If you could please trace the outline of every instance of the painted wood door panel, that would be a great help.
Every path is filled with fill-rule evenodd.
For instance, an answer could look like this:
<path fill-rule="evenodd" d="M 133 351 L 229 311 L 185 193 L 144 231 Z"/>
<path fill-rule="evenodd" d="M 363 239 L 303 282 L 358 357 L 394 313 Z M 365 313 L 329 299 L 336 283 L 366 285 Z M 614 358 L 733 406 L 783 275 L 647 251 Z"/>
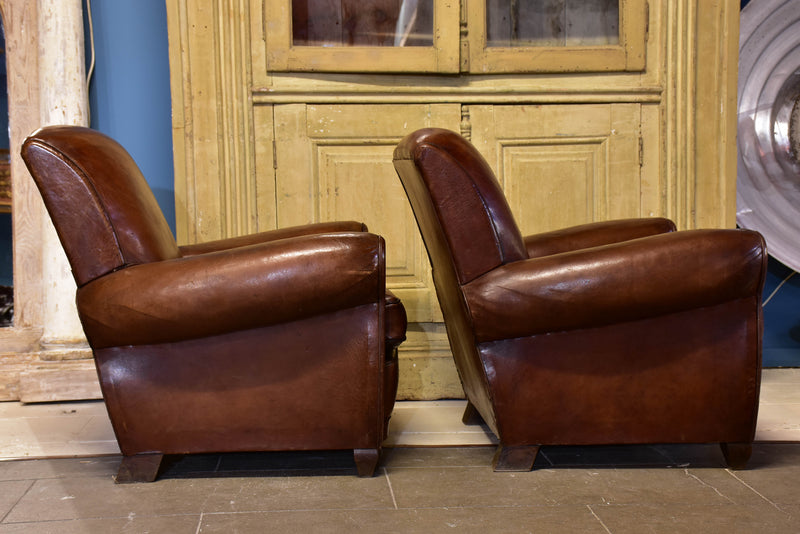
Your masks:
<path fill-rule="evenodd" d="M 346 0 L 320 0 L 315 2 L 279 0 L 265 0 L 264 18 L 266 61 L 267 69 L 273 72 L 424 72 L 455 73 L 459 67 L 459 3 L 451 0 L 426 0 L 404 6 L 403 2 L 380 0 L 369 2 Z"/>
<path fill-rule="evenodd" d="M 332 220 L 356 220 L 366 223 L 370 230 L 386 239 L 387 273 L 387 286 L 402 299 L 412 322 L 440 322 L 441 317 L 431 279 L 428 258 L 409 205 L 392 163 L 393 148 L 407 134 L 421 127 L 438 126 L 457 129 L 460 119 L 460 105 L 316 105 L 292 104 L 275 106 L 276 216 L 278 227 Z"/>
<path fill-rule="evenodd" d="M 611 45 L 619 43 L 619 0 L 522 0 L 486 0 L 486 41 L 488 46 L 583 46 Z"/>
<path fill-rule="evenodd" d="M 641 112 L 639 104 L 600 104 L 594 105 L 499 106 L 470 106 L 469 113 L 473 126 L 473 141 L 495 171 L 505 191 L 512 209 L 524 234 L 536 233 L 594 221 L 640 216 L 642 188 L 640 166 Z"/>
<path fill-rule="evenodd" d="M 462 54 L 462 61 L 471 73 L 550 72 L 591 72 L 644 71 L 646 66 L 647 3 L 635 0 L 531 0 L 510 2 L 506 0 L 465 0 L 466 14 L 467 54 Z"/>

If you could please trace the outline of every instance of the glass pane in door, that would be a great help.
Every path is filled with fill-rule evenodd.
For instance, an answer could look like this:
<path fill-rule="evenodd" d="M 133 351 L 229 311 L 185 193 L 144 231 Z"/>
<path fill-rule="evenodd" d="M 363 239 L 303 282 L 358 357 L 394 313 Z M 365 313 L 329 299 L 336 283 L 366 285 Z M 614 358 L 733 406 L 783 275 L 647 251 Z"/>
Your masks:
<path fill-rule="evenodd" d="M 433 45 L 433 0 L 292 0 L 292 41 L 294 46 L 325 46 L 329 47 L 348 46 L 424 46 L 429 47 Z"/>
<path fill-rule="evenodd" d="M 487 45 L 491 47 L 520 47 L 543 46 L 554 47 L 615 45 L 619 43 L 619 0 L 487 0 L 486 15 Z"/>

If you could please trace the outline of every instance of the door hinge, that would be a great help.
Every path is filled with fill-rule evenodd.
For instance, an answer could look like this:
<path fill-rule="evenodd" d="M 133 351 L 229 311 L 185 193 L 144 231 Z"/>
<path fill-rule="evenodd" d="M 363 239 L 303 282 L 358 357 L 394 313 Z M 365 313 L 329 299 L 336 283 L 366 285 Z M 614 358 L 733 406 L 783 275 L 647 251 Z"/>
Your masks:
<path fill-rule="evenodd" d="M 273 165 L 273 169 L 276 170 L 278 169 L 277 158 L 277 146 L 276 141 L 274 138 L 272 141 L 272 151 Z"/>
<path fill-rule="evenodd" d="M 638 143 L 638 152 L 639 166 L 643 168 L 644 160 L 644 145 L 643 138 L 639 136 Z"/>
<path fill-rule="evenodd" d="M 469 64 L 470 58 L 469 49 L 468 30 L 467 7 L 467 0 L 460 0 L 460 29 L 459 33 L 460 45 L 460 73 L 469 73 Z"/>

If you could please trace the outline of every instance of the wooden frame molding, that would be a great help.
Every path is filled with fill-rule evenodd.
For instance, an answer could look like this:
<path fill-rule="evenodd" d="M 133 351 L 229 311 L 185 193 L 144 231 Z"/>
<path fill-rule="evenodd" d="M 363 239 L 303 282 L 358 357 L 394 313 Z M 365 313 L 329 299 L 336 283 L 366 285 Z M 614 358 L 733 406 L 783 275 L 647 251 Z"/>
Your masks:
<path fill-rule="evenodd" d="M 0 12 L 5 30 L 8 80 L 9 121 L 11 162 L 14 265 L 15 318 L 13 327 L 0 329 L 0 400 L 21 400 L 29 402 L 99 398 L 100 394 L 92 355 L 86 343 L 79 339 L 56 346 L 47 346 L 43 338 L 48 330 L 47 302 L 52 292 L 51 280 L 47 280 L 43 264 L 51 255 L 45 236 L 47 217 L 39 194 L 19 154 L 21 145 L 26 136 L 49 120 L 58 120 L 46 104 L 48 97 L 43 96 L 46 83 L 41 80 L 40 62 L 43 37 L 40 30 L 41 17 L 45 15 L 58 16 L 46 10 L 51 4 L 26 0 L 0 0 Z"/>
<path fill-rule="evenodd" d="M 462 0 L 459 4 L 459 73 L 407 71 L 389 72 L 372 63 L 356 73 L 350 66 L 335 72 L 278 64 L 271 42 L 287 47 L 289 0 L 213 0 L 200 7 L 188 0 L 167 0 L 172 82 L 178 241 L 195 242 L 273 228 L 319 216 L 310 205 L 343 205 L 335 216 L 359 216 L 377 233 L 386 228 L 388 250 L 409 256 L 405 241 L 392 236 L 393 229 L 404 227 L 396 207 L 386 200 L 393 186 L 378 154 L 418 123 L 465 132 L 493 165 L 519 169 L 547 168 L 555 160 L 572 182 L 601 197 L 584 204 L 594 209 L 577 210 L 551 222 L 554 226 L 571 217 L 667 216 L 682 228 L 734 227 L 736 206 L 736 90 L 739 4 L 728 0 L 620 0 L 624 28 L 618 45 L 568 48 L 569 61 L 582 56 L 583 66 L 562 64 L 554 47 L 549 47 L 541 65 L 522 70 L 499 59 L 484 67 L 474 61 L 472 20 L 481 17 L 480 0 Z M 439 331 L 438 309 L 425 311 L 424 283 L 416 295 L 391 276 L 387 282 L 409 305 L 412 332 L 420 332 L 400 347 L 401 398 L 440 398 L 453 395 L 453 369 L 446 366 L 444 338 L 425 334 Z M 593 180 L 576 181 L 578 172 L 596 163 L 608 167 Z M 553 181 L 541 186 L 555 198 L 571 188 Z M 540 122 L 540 131 L 517 122 L 512 132 L 499 126 L 512 120 Z M 336 59 L 341 51 L 319 46 L 314 52 Z M 443 109 L 446 113 L 418 118 L 418 109 Z M 600 120 L 602 110 L 606 129 L 598 130 L 588 122 Z M 334 197 L 340 193 L 359 199 L 349 204 Z M 532 219 L 529 224 L 534 231 L 544 223 Z M 357 172 L 370 178 L 349 180 Z M 573 150 L 561 143 L 584 144 Z M 537 187 L 532 181 L 519 187 Z"/>

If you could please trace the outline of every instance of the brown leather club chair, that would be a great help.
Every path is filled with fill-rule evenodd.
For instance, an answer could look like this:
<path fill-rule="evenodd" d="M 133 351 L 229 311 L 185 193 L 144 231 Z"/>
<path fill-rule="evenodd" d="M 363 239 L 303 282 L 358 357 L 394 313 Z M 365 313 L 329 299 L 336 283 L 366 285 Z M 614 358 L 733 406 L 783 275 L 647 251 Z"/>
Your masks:
<path fill-rule="evenodd" d="M 405 338 L 406 320 L 402 304 L 385 289 L 384 240 L 356 222 L 333 222 L 284 229 L 196 245 L 178 246 L 143 176 L 129 154 L 111 138 L 87 128 L 62 126 L 39 129 L 25 141 L 21 153 L 37 184 L 68 257 L 77 286 L 77 308 L 94 355 L 102 391 L 123 458 L 116 482 L 154 481 L 164 454 L 252 451 L 353 449 L 358 475 L 373 475 L 397 388 L 396 346 Z"/>
<path fill-rule="evenodd" d="M 540 445 L 640 444 L 645 443 L 720 443 L 728 464 L 739 469 L 748 461 L 755 430 L 760 384 L 762 320 L 760 301 L 767 261 L 764 241 L 758 233 L 738 230 L 697 230 L 676 232 L 673 222 L 658 218 L 599 222 L 523 238 L 496 178 L 477 150 L 460 135 L 442 129 L 424 129 L 407 136 L 396 148 L 393 160 L 414 212 L 432 264 L 434 281 L 456 364 L 468 402 L 465 423 L 481 417 L 500 440 L 494 470 L 531 470 Z"/>

